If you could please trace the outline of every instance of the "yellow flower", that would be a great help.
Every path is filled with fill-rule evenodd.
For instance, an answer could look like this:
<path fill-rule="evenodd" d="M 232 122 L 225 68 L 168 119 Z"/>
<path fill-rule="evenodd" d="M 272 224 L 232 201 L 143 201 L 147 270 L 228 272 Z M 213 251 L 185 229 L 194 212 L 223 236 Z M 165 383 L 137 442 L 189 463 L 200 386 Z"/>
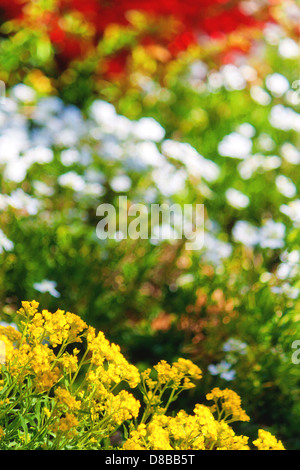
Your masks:
<path fill-rule="evenodd" d="M 55 391 L 55 395 L 57 399 L 59 405 L 60 405 L 64 406 L 71 410 L 79 410 L 81 406 L 81 402 L 77 401 L 75 397 L 71 395 L 69 391 L 61 387 L 58 387 Z"/>
<path fill-rule="evenodd" d="M 76 429 L 73 429 L 78 426 L 79 422 L 75 415 L 70 413 L 66 413 L 65 417 L 60 418 L 58 425 L 56 426 L 56 430 L 58 430 L 62 432 L 62 433 L 66 433 L 69 438 L 74 437 L 75 434 L 76 436 Z"/>
<path fill-rule="evenodd" d="M 45 407 L 43 409 L 45 415 L 49 418 L 51 415 L 51 413 L 49 409 Z"/>
<path fill-rule="evenodd" d="M 157 372 L 158 380 L 161 384 L 164 384 L 173 380 L 175 381 L 177 379 L 177 375 L 176 372 L 165 360 L 161 360 L 158 364 L 154 366 L 154 368 Z"/>
<path fill-rule="evenodd" d="M 140 402 L 133 397 L 134 396 L 123 389 L 119 394 L 115 396 L 111 394 L 108 396 L 106 406 L 105 406 L 107 414 L 112 415 L 112 419 L 120 426 L 124 421 L 129 420 L 133 418 L 137 418 L 139 412 L 140 406 Z"/>
<path fill-rule="evenodd" d="M 216 404 L 220 399 L 221 407 L 225 415 L 223 419 L 231 418 L 231 420 L 244 421 L 249 421 L 250 419 L 246 413 L 241 407 L 241 399 L 238 394 L 231 390 L 227 389 L 221 390 L 217 387 L 210 392 L 206 396 L 207 400 L 214 400 Z"/>
<path fill-rule="evenodd" d="M 155 387 L 157 383 L 158 382 L 150 378 L 151 370 L 149 367 L 148 369 L 147 369 L 141 373 L 141 376 L 144 381 L 149 389 L 149 390 L 153 390 Z"/>
<path fill-rule="evenodd" d="M 20 309 L 18 313 L 23 316 L 30 318 L 30 324 L 27 325 L 27 329 L 28 341 L 31 343 L 41 342 L 45 340 L 49 341 L 52 346 L 56 347 L 64 342 L 70 343 L 73 342 L 81 342 L 80 334 L 87 328 L 86 323 L 79 317 L 71 313 L 58 309 L 54 314 L 43 308 L 41 314 L 38 310 L 38 302 L 22 302 L 23 308 Z"/>
<path fill-rule="evenodd" d="M 0 334 L 0 366 L 1 368 L 1 364 L 7 364 L 11 359 L 14 356 L 15 350 L 12 340 L 5 334 Z"/>
<path fill-rule="evenodd" d="M 9 325 L 5 326 L 0 326 L 0 337 L 5 336 L 13 343 L 15 342 L 19 342 L 21 339 L 22 335 L 20 331 L 19 331 L 15 328 Z"/>
<path fill-rule="evenodd" d="M 67 353 L 66 353 L 60 358 L 60 362 L 67 373 L 76 372 L 78 364 L 78 359 L 76 355 L 71 355 Z"/>
<path fill-rule="evenodd" d="M 250 450 L 250 447 L 248 445 L 248 437 L 244 436 L 237 436 L 231 427 L 225 422 L 221 421 L 221 422 L 217 423 L 218 429 L 218 438 L 215 444 L 214 448 L 217 450 Z"/>
<path fill-rule="evenodd" d="M 60 379 L 62 375 L 60 369 L 56 367 L 52 370 L 44 372 L 38 373 L 37 374 L 35 379 L 36 387 L 37 392 L 45 392 L 51 389 Z"/>
<path fill-rule="evenodd" d="M 35 315 L 36 312 L 38 311 L 39 303 L 34 300 L 30 302 L 26 301 L 23 301 L 22 304 L 22 308 L 21 308 L 16 312 L 21 316 L 23 316 L 29 318 Z"/>
<path fill-rule="evenodd" d="M 257 450 L 285 450 L 285 449 L 281 441 L 276 439 L 271 433 L 262 429 L 258 429 L 258 439 L 254 441 L 253 440 L 253 444 L 259 449 Z"/>
<path fill-rule="evenodd" d="M 202 372 L 200 368 L 191 361 L 187 359 L 181 358 L 179 358 L 178 361 L 173 363 L 173 368 L 179 372 L 177 373 L 183 376 L 189 377 L 194 380 L 198 380 L 202 378 Z"/>
<path fill-rule="evenodd" d="M 109 342 L 101 331 L 96 335 L 94 328 L 89 327 L 87 334 L 88 347 L 92 354 L 91 363 L 96 366 L 95 375 L 108 387 L 113 383 L 119 383 L 122 381 L 126 381 L 131 388 L 135 388 L 140 381 L 140 375 L 138 369 L 134 366 L 128 363 L 124 356 L 121 354 L 119 346 Z"/>
<path fill-rule="evenodd" d="M 171 367 L 165 360 L 160 361 L 154 368 L 157 373 L 157 380 L 160 384 L 164 384 L 173 382 L 175 388 L 179 388 L 181 385 L 185 390 L 194 387 L 194 385 L 190 379 L 197 380 L 202 377 L 202 373 L 199 367 L 195 365 L 192 361 L 185 359 L 179 357 L 178 361 L 173 363 Z M 152 389 L 154 384 L 150 382 Z"/>
<path fill-rule="evenodd" d="M 196 404 L 194 411 L 201 433 L 207 441 L 211 442 L 216 440 L 218 435 L 218 429 L 217 422 L 214 417 L 209 408 L 201 404 Z"/>

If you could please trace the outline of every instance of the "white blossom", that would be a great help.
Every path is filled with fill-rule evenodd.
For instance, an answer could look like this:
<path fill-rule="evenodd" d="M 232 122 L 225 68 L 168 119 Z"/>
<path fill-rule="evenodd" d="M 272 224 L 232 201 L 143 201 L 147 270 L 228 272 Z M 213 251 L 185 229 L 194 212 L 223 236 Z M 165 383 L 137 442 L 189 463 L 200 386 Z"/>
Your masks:
<path fill-rule="evenodd" d="M 279 192 L 286 197 L 291 198 L 295 196 L 297 192 L 297 189 L 295 185 L 290 178 L 287 177 L 283 175 L 279 175 L 278 177 L 277 175 L 275 182 L 276 182 L 276 186 Z"/>
<path fill-rule="evenodd" d="M 232 234 L 235 241 L 243 244 L 246 246 L 253 246 L 257 245 L 260 241 L 260 233 L 259 228 L 258 228 L 254 226 L 250 223 L 246 221 L 241 220 L 237 222 L 236 223 L 232 230 Z"/>
<path fill-rule="evenodd" d="M 59 296 L 60 298 L 60 293 L 56 290 L 57 284 L 55 281 L 47 280 L 49 279 L 44 279 L 44 280 L 38 283 L 34 283 L 33 287 L 38 291 L 42 293 L 46 293 L 47 292 L 54 297 L 58 298 Z"/>
<path fill-rule="evenodd" d="M 153 170 L 152 174 L 152 178 L 155 184 L 161 193 L 165 196 L 171 196 L 183 190 L 187 179 L 187 172 L 183 169 L 177 169 L 172 165 L 166 162 L 161 168 L 157 168 Z"/>
<path fill-rule="evenodd" d="M 63 150 L 60 155 L 61 161 L 62 162 L 64 166 L 70 166 L 74 164 L 74 163 L 78 163 L 80 160 L 80 155 L 77 149 L 67 149 L 67 150 Z"/>
<path fill-rule="evenodd" d="M 282 223 L 277 223 L 272 220 L 268 220 L 261 228 L 261 233 L 260 246 L 263 248 L 267 248 L 276 249 L 284 247 L 284 241 L 286 226 Z"/>
<path fill-rule="evenodd" d="M 252 147 L 252 142 L 249 138 L 244 136 L 237 132 L 232 132 L 232 133 L 224 137 L 218 146 L 218 151 L 220 155 L 227 157 L 235 158 L 240 159 L 244 159 L 248 157 L 251 153 Z"/>
<path fill-rule="evenodd" d="M 268 134 L 264 133 L 263 133 L 259 135 L 258 140 L 258 144 L 262 150 L 266 151 L 270 151 L 274 149 L 275 145 L 275 143 L 273 139 Z"/>
<path fill-rule="evenodd" d="M 33 102 L 36 98 L 36 92 L 30 87 L 24 84 L 21 83 L 16 85 L 12 88 L 11 93 L 12 97 L 24 103 L 29 103 Z"/>
<path fill-rule="evenodd" d="M 75 191 L 80 191 L 84 190 L 85 186 L 85 182 L 83 178 L 75 172 L 71 171 L 70 172 L 63 174 L 58 177 L 58 182 L 61 186 L 70 188 L 74 190 Z"/>
<path fill-rule="evenodd" d="M 140 119 L 141 120 L 135 122 L 133 126 L 133 135 L 141 140 L 148 140 L 156 142 L 160 142 L 165 136 L 165 131 L 161 125 L 154 119 L 149 117 L 145 117 Z"/>
<path fill-rule="evenodd" d="M 22 210 L 26 211 L 29 215 L 36 215 L 41 207 L 41 201 L 38 200 L 26 193 L 20 188 L 18 188 L 12 192 L 8 198 L 8 205 L 18 210 Z"/>
<path fill-rule="evenodd" d="M 35 181 L 33 184 L 35 191 L 38 195 L 43 196 L 47 196 L 49 197 L 53 195 L 54 193 L 54 189 L 43 182 L 41 181 Z"/>
<path fill-rule="evenodd" d="M 251 138 L 255 136 L 256 130 L 254 126 L 247 122 L 244 123 L 238 126 L 237 132 L 247 138 Z"/>
<path fill-rule="evenodd" d="M 237 209 L 241 209 L 245 208 L 249 205 L 250 201 L 248 197 L 241 192 L 233 188 L 229 188 L 226 192 L 225 194 L 228 202 L 231 206 Z"/>
<path fill-rule="evenodd" d="M 132 182 L 128 175 L 117 175 L 111 179 L 110 184 L 111 188 L 116 192 L 126 192 L 131 188 Z"/>
<path fill-rule="evenodd" d="M 0 254 L 3 253 L 3 250 L 7 251 L 11 251 L 14 247 L 14 243 L 10 240 L 9 240 L 1 229 L 0 230 Z"/>
<path fill-rule="evenodd" d="M 221 68 L 221 72 L 223 76 L 225 88 L 229 90 L 241 90 L 245 88 L 246 86 L 246 81 L 241 72 L 239 68 L 232 64 L 227 64 Z"/>
<path fill-rule="evenodd" d="M 293 59 L 298 57 L 300 54 L 300 48 L 296 41 L 291 38 L 287 37 L 282 39 L 281 38 L 278 49 L 280 55 L 285 58 L 289 59 Z"/>
<path fill-rule="evenodd" d="M 281 97 L 289 88 L 289 82 L 286 77 L 281 74 L 277 73 L 274 73 L 267 76 L 265 82 L 266 82 L 266 86 L 273 96 L 277 97 Z"/>
<path fill-rule="evenodd" d="M 240 354 L 245 354 L 246 352 L 247 344 L 238 339 L 234 338 L 229 338 L 223 345 L 223 351 L 228 352 L 237 352 Z"/>
<path fill-rule="evenodd" d="M 216 265 L 220 265 L 220 262 L 224 259 L 228 258 L 232 253 L 232 248 L 231 244 L 218 239 L 214 234 L 205 231 L 204 236 L 203 258 L 207 261 L 212 263 Z"/>
<path fill-rule="evenodd" d="M 213 364 L 209 365 L 208 367 L 208 371 L 213 375 L 221 375 L 219 376 L 227 381 L 230 381 L 234 379 L 236 374 L 236 373 L 232 368 L 231 370 L 232 364 L 224 360 L 219 363 L 215 365 Z"/>
<path fill-rule="evenodd" d="M 282 145 L 281 150 L 281 154 L 284 159 L 288 162 L 292 164 L 296 165 L 300 163 L 300 151 L 293 145 L 289 142 L 287 142 Z"/>
<path fill-rule="evenodd" d="M 270 104 L 272 100 L 272 99 L 268 92 L 261 87 L 257 85 L 253 85 L 250 90 L 250 94 L 253 100 L 257 103 L 263 106 L 266 106 Z"/>
<path fill-rule="evenodd" d="M 296 132 L 300 132 L 300 114 L 288 107 L 283 106 L 284 105 L 280 104 L 273 106 L 273 107 L 269 116 L 269 121 L 274 128 L 279 129 L 285 131 L 295 130 Z"/>
<path fill-rule="evenodd" d="M 300 226 L 300 199 L 296 199 L 286 204 L 282 204 L 280 207 L 280 211 L 287 216 L 294 222 L 296 226 Z"/>

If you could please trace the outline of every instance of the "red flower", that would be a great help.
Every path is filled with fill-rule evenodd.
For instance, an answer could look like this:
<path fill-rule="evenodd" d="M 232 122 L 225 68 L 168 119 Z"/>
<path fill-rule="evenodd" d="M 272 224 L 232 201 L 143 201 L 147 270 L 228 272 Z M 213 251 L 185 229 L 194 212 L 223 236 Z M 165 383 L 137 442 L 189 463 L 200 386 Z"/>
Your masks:
<path fill-rule="evenodd" d="M 57 54 L 63 57 L 63 62 L 79 57 L 91 46 L 95 45 L 97 41 L 102 35 L 108 25 L 112 23 L 123 24 L 128 24 L 127 11 L 132 10 L 142 11 L 162 22 L 166 19 L 172 17 L 177 20 L 178 28 L 167 36 L 163 30 L 161 34 L 153 37 L 153 41 L 165 47 L 173 56 L 197 41 L 197 37 L 204 34 L 215 38 L 222 37 L 243 26 L 259 26 L 270 18 L 268 8 L 274 0 L 269 0 L 265 9 L 264 19 L 259 22 L 253 16 L 247 15 L 240 9 L 240 0 L 57 0 L 57 6 L 55 11 L 41 15 L 40 24 L 48 28 L 50 39 L 56 47 Z M 71 12 L 80 12 L 86 21 L 93 25 L 95 35 L 87 38 L 74 33 L 67 32 L 63 29 L 60 18 Z M 0 0 L 0 7 L 4 12 L 6 18 L 19 17 L 22 13 L 22 6 L 32 0 Z M 124 67 L 126 60 L 126 54 L 122 53 L 107 60 L 107 71 L 117 75 Z M 25 8 L 23 14 L 25 21 L 27 13 Z"/>
<path fill-rule="evenodd" d="M 24 4 L 26 3 L 26 0 L 0 0 L 0 19 L 8 20 L 10 19 L 19 17 L 22 13 Z"/>

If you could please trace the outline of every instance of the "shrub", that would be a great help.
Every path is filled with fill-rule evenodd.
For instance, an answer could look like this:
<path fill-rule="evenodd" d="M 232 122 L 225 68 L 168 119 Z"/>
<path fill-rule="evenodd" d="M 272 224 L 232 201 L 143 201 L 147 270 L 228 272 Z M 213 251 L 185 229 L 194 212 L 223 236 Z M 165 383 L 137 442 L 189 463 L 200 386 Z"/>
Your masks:
<path fill-rule="evenodd" d="M 104 449 L 112 446 L 110 438 L 123 426 L 119 446 L 124 449 L 170 449 L 250 449 L 247 436 L 236 436 L 230 425 L 236 421 L 248 421 L 249 417 L 241 407 L 241 398 L 232 390 L 215 388 L 205 397 L 213 402 L 212 407 L 197 403 L 192 416 L 181 410 L 172 416 L 167 414 L 170 404 L 175 401 L 181 392 L 195 386 L 194 381 L 201 378 L 201 370 L 189 360 L 180 358 L 171 365 L 162 359 L 153 369 L 147 369 L 141 373 L 125 359 L 117 345 L 109 342 L 101 331 L 97 333 L 78 316 L 61 310 L 51 313 L 47 310 L 38 311 L 39 303 L 33 302 L 22 302 L 22 307 L 18 312 L 18 329 L 3 325 L 0 330 L 0 338 L 5 350 L 1 366 L 0 449 Z M 258 439 L 252 443 L 259 449 L 284 449 L 283 444 L 265 430 L 260 430 Z M 143 404 L 123 386 L 134 389 L 138 388 L 143 398 Z M 80 352 L 78 348 L 84 341 L 86 346 Z"/>

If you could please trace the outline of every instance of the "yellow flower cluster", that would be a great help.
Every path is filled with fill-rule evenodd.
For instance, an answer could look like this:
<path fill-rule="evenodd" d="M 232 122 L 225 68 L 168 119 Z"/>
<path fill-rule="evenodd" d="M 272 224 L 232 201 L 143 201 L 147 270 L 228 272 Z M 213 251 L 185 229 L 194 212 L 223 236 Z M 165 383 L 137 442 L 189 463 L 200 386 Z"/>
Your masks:
<path fill-rule="evenodd" d="M 141 424 L 135 429 L 131 433 L 128 440 L 123 445 L 123 450 L 250 450 L 247 436 L 237 435 L 226 421 L 216 419 L 208 407 L 203 405 L 197 404 L 194 410 L 194 415 L 190 415 L 182 410 L 174 417 L 169 417 L 165 415 L 154 415 L 148 424 Z M 269 433 L 263 430 L 259 430 L 259 438 L 252 443 L 260 450 L 284 450 L 282 443 Z"/>
<path fill-rule="evenodd" d="M 244 436 L 236 436 L 231 427 L 224 421 L 217 421 L 207 406 L 197 404 L 194 410 L 194 415 L 188 415 L 185 411 L 181 411 L 174 417 L 168 417 L 164 415 L 154 415 L 152 419 L 148 425 L 141 425 L 135 430 L 131 434 L 128 440 L 124 444 L 123 449 L 128 450 L 210 450 L 249 450 L 248 441 L 248 437 Z"/>
<path fill-rule="evenodd" d="M 138 369 L 129 363 L 121 353 L 119 346 L 109 342 L 101 331 L 97 335 L 95 329 L 87 326 L 85 322 L 72 313 L 61 310 L 51 313 L 47 310 L 38 311 L 38 302 L 22 302 L 22 307 L 17 313 L 21 318 L 19 331 L 11 327 L 1 327 L 0 335 L 5 345 L 5 355 L 3 367 L 9 373 L 13 380 L 21 386 L 27 383 L 28 377 L 33 385 L 32 393 L 38 393 L 45 394 L 54 391 L 54 404 L 52 412 L 46 407 L 45 415 L 49 421 L 49 428 L 58 433 L 66 432 L 68 437 L 75 435 L 75 428 L 83 424 L 87 429 L 90 425 L 79 416 L 89 416 L 90 422 L 98 433 L 104 436 L 128 419 L 137 418 L 141 403 L 125 390 L 121 390 L 118 394 L 114 394 L 114 388 L 123 381 L 128 383 L 131 388 L 135 388 L 140 381 L 140 375 Z M 72 354 L 65 349 L 74 342 L 81 343 L 84 336 L 86 340 L 86 349 L 82 358 L 78 360 L 79 352 L 75 347 Z M 59 386 L 62 381 L 67 386 Z M 54 350 L 60 345 L 59 351 Z"/>
<path fill-rule="evenodd" d="M 31 346 L 27 343 L 23 343 L 17 348 L 11 343 L 6 347 L 5 361 L 5 365 L 10 374 L 20 383 L 24 381 L 26 377 L 32 376 L 37 391 L 49 390 L 62 376 L 62 371 L 55 365 L 56 357 L 54 353 L 47 344 L 36 344 Z"/>
<path fill-rule="evenodd" d="M 182 384 L 185 389 L 191 388 L 195 386 L 190 380 L 199 380 L 202 376 L 201 370 L 191 361 L 183 358 L 179 358 L 179 360 L 170 365 L 164 360 L 160 361 L 154 368 L 157 373 L 157 382 L 164 384 L 171 382 L 173 383 L 175 388 L 177 388 Z M 151 388 L 155 382 L 152 381 L 151 380 Z M 149 374 L 149 368 L 145 374 Z"/>
<path fill-rule="evenodd" d="M 70 439 L 77 435 L 76 427 L 78 426 L 79 422 L 75 415 L 67 412 L 66 414 L 58 419 L 53 426 L 49 427 L 55 432 L 64 434 L 68 439 Z"/>
<path fill-rule="evenodd" d="M 64 409 L 71 410 L 76 410 L 80 409 L 81 405 L 80 401 L 78 400 L 73 396 L 71 394 L 69 391 L 61 387 L 58 387 L 55 391 L 55 395 L 57 399 L 58 406 L 60 406 Z"/>
<path fill-rule="evenodd" d="M 249 421 L 250 419 L 246 413 L 241 407 L 241 398 L 233 391 L 228 389 L 222 390 L 216 387 L 206 396 L 207 400 L 213 400 L 216 404 L 212 407 L 213 411 L 219 411 L 220 415 L 224 414 L 225 419 L 230 417 L 234 421 Z M 221 411 L 219 408 L 218 402 L 221 402 Z"/>
<path fill-rule="evenodd" d="M 5 326 L 0 326 L 0 337 L 2 340 L 7 339 L 12 343 L 17 342 L 17 343 L 21 340 L 22 334 L 15 328 L 9 325 Z"/>
<path fill-rule="evenodd" d="M 122 390 L 117 396 L 111 395 L 108 401 L 107 408 L 108 413 L 112 416 L 113 420 L 117 425 L 121 425 L 124 421 L 129 420 L 133 418 L 137 418 L 139 413 L 140 406 L 140 402 L 134 398 L 131 394 L 124 390 Z"/>
<path fill-rule="evenodd" d="M 281 441 L 276 439 L 271 433 L 265 430 L 261 429 L 258 432 L 258 439 L 253 442 L 253 443 L 258 449 L 259 450 L 284 450 L 284 447 Z"/>
<path fill-rule="evenodd" d="M 99 332 L 97 336 L 94 327 L 89 327 L 86 335 L 88 348 L 91 353 L 91 362 L 95 367 L 94 373 L 89 376 L 90 382 L 99 381 L 107 387 L 113 382 L 117 384 L 125 380 L 131 388 L 135 388 L 140 381 L 140 375 L 138 369 L 134 366 L 128 363 L 120 351 L 120 347 L 114 343 L 110 343 L 104 336 L 103 332 Z"/>
<path fill-rule="evenodd" d="M 21 383 L 24 381 L 25 377 L 32 376 L 38 392 L 44 391 L 48 390 L 63 377 L 66 368 L 70 373 L 76 369 L 77 361 L 76 355 L 72 356 L 67 353 L 60 354 L 60 358 L 54 354 L 53 348 L 62 345 L 64 350 L 69 343 L 82 341 L 80 336 L 87 327 L 86 323 L 77 316 L 69 312 L 58 310 L 53 314 L 46 310 L 38 311 L 39 304 L 34 301 L 32 302 L 22 302 L 22 307 L 17 313 L 21 318 L 20 325 L 21 331 L 17 331 L 16 329 L 9 326 L 0 328 L 0 339 L 5 343 L 5 363 L 6 367 L 12 376 Z"/>
<path fill-rule="evenodd" d="M 230 425 L 233 421 L 246 421 L 250 419 L 242 408 L 240 398 L 233 390 L 214 388 L 206 399 L 215 401 L 212 407 L 196 404 L 193 415 L 181 410 L 174 416 L 167 416 L 168 408 L 181 392 L 195 386 L 193 381 L 201 379 L 202 371 L 190 360 L 180 358 L 171 365 L 163 360 L 150 369 L 140 373 L 136 367 L 130 364 L 121 353 L 119 346 L 108 341 L 102 331 L 98 332 L 72 313 L 61 310 L 51 313 L 47 310 L 38 311 L 38 302 L 22 302 L 22 308 L 18 311 L 20 331 L 10 327 L 0 327 L 0 339 L 5 347 L 5 354 L 0 364 L 0 449 L 6 437 L 6 429 L 1 426 L 10 412 L 22 415 L 23 431 L 13 439 L 19 440 L 20 448 L 49 447 L 57 449 L 72 445 L 80 449 L 87 445 L 99 448 L 121 425 L 128 426 L 129 437 L 125 439 L 122 448 L 126 450 L 163 450 L 250 449 L 247 436 L 236 436 Z M 259 449 L 283 449 L 283 444 L 266 431 L 260 429 L 258 438 L 253 444 Z M 35 409 L 43 410 L 35 430 L 30 424 L 31 436 L 24 424 L 27 409 L 30 415 L 30 423 Z M 133 394 L 121 389 L 121 381 L 131 388 L 138 387 L 144 401 L 144 406 Z M 82 351 L 72 347 L 72 343 L 80 343 L 85 341 Z M 18 412 L 25 396 L 23 413 Z M 38 443 L 44 436 L 45 440 Z"/>
<path fill-rule="evenodd" d="M 36 342 L 47 341 L 54 347 L 66 343 L 81 342 L 80 333 L 88 327 L 85 322 L 77 316 L 69 312 L 65 312 L 62 310 L 58 310 L 53 314 L 47 310 L 42 310 L 42 313 L 36 312 L 32 316 L 27 333 L 29 342 L 35 343 Z"/>
<path fill-rule="evenodd" d="M 7 358 L 12 357 L 12 356 L 14 352 L 14 345 L 13 340 L 9 339 L 11 338 L 9 330 L 7 337 L 4 330 L 1 334 L 0 330 L 0 366 L 7 361 Z"/>

